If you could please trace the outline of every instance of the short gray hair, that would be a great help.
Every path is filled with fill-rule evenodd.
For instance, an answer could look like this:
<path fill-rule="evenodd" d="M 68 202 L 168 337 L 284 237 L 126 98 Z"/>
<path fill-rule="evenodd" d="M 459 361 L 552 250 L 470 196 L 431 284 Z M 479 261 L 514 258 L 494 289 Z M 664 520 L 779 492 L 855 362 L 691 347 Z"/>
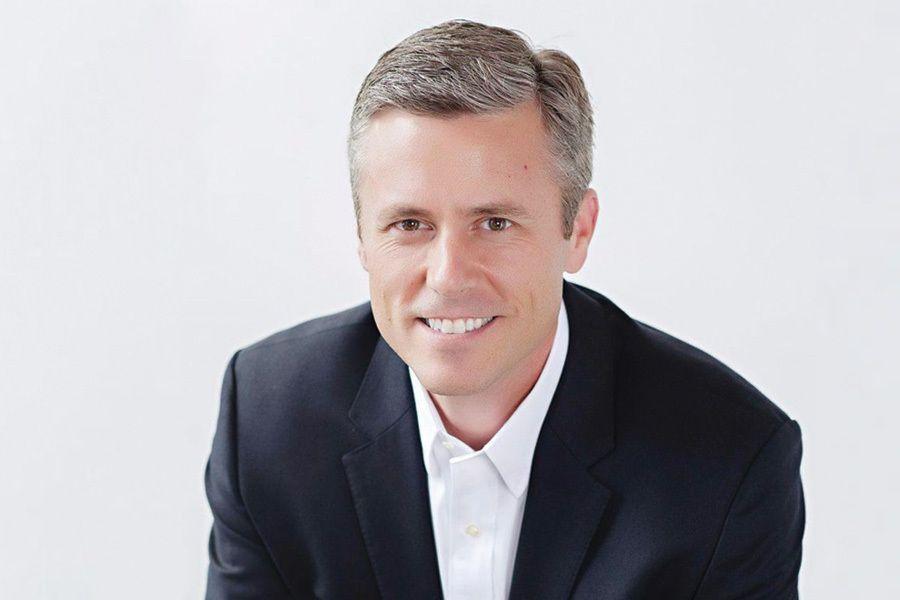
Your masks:
<path fill-rule="evenodd" d="M 364 80 L 354 103 L 347 144 L 351 189 L 359 234 L 360 212 L 359 188 L 361 166 L 359 144 L 370 118 L 381 109 L 391 107 L 419 115 L 451 116 L 468 113 L 490 113 L 513 107 L 523 102 L 537 100 L 550 142 L 549 149 L 561 191 L 563 235 L 567 240 L 571 237 L 575 217 L 592 176 L 593 120 L 590 99 L 578 66 L 567 54 L 555 49 L 534 49 L 521 32 L 456 18 L 416 32 L 383 54 Z"/>

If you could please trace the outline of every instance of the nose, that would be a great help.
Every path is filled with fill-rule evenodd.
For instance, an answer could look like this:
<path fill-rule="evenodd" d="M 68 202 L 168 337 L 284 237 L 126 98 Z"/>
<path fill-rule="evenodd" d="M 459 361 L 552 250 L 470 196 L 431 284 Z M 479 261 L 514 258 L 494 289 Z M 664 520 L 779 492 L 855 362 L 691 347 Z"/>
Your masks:
<path fill-rule="evenodd" d="M 441 235 L 437 237 L 429 251 L 427 278 L 427 285 L 439 295 L 451 297 L 463 294 L 475 285 L 477 274 L 477 267 L 473 249 L 463 235 L 446 230 Z"/>

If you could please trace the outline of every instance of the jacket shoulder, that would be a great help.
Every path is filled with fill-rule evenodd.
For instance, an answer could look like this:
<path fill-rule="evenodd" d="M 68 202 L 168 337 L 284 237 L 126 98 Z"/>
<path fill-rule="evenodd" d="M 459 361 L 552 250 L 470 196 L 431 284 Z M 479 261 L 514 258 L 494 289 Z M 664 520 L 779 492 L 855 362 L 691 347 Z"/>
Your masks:
<path fill-rule="evenodd" d="M 238 393 L 245 403 L 299 409 L 298 399 L 304 399 L 302 405 L 311 408 L 319 404 L 334 407 L 338 398 L 351 400 L 369 362 L 379 335 L 368 301 L 341 311 L 311 319 L 267 336 L 237 351 L 234 361 Z"/>
<path fill-rule="evenodd" d="M 329 332 L 335 335 L 342 335 L 340 329 L 350 329 L 344 335 L 353 335 L 353 329 L 363 329 L 375 327 L 370 301 L 366 301 L 343 310 L 307 320 L 269 335 L 241 349 L 240 352 L 251 353 L 270 351 L 275 351 L 273 347 L 286 344 L 301 344 L 308 343 L 316 336 L 323 333 Z"/>
<path fill-rule="evenodd" d="M 617 405 L 621 417 L 632 424 L 678 446 L 685 444 L 703 454 L 704 449 L 718 453 L 725 441 L 755 447 L 791 418 L 780 407 L 735 370 L 704 350 L 654 326 L 633 318 L 602 294 L 581 286 L 576 286 L 593 301 L 597 316 L 608 321 L 607 329 L 615 340 Z"/>
<path fill-rule="evenodd" d="M 788 415 L 756 387 L 731 367 L 702 349 L 649 324 L 633 319 L 635 328 L 642 343 L 641 352 L 654 357 L 661 376 L 667 380 L 667 384 L 675 388 L 683 387 L 688 391 L 696 393 L 713 403 L 707 408 L 746 412 L 773 425 L 780 424 L 789 419 Z"/>

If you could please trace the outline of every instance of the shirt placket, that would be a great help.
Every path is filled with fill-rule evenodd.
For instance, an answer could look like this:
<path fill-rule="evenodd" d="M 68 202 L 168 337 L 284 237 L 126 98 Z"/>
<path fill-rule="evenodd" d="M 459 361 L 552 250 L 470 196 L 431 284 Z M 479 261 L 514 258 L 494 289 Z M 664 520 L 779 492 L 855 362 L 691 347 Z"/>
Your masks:
<path fill-rule="evenodd" d="M 492 569 L 494 542 L 496 537 L 497 483 L 489 458 L 483 453 L 450 460 L 451 487 L 450 518 L 450 555 L 452 584 L 451 589 L 452 600 L 483 599 L 492 598 Z"/>

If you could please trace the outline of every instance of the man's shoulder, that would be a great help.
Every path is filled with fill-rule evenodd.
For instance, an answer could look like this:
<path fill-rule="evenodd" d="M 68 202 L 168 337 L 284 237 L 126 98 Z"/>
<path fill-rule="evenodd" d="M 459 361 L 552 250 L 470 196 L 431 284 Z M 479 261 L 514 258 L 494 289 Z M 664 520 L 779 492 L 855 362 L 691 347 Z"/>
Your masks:
<path fill-rule="evenodd" d="M 303 321 L 292 326 L 273 333 L 243 348 L 240 352 L 249 353 L 279 352 L 279 347 L 288 347 L 307 346 L 311 344 L 318 345 L 323 334 L 332 338 L 336 338 L 371 335 L 372 331 L 377 331 L 371 309 L 371 303 L 367 301 L 346 309 Z"/>
<path fill-rule="evenodd" d="M 235 361 L 236 378 L 246 388 L 253 387 L 255 392 L 261 389 L 330 389 L 360 376 L 367 366 L 379 335 L 372 313 L 370 302 L 366 301 L 341 311 L 310 319 L 271 334 L 237 351 Z"/>
<path fill-rule="evenodd" d="M 720 410 L 729 411 L 745 411 L 757 418 L 774 424 L 783 422 L 789 418 L 785 412 L 754 385 L 732 367 L 701 348 L 645 322 L 634 320 L 641 342 L 639 346 L 639 356 L 649 359 L 648 362 L 656 367 L 659 381 L 674 390 L 681 390 L 688 396 L 706 403 L 704 407 L 710 411 Z"/>
<path fill-rule="evenodd" d="M 639 421 L 651 419 L 664 428 L 678 423 L 684 435 L 725 435 L 729 433 L 755 440 L 766 436 L 790 419 L 784 410 L 733 368 L 703 349 L 659 328 L 632 317 L 599 292 L 578 285 L 581 291 L 594 301 L 598 317 L 606 318 L 617 342 L 615 377 L 617 381 L 617 392 L 621 395 L 619 409 L 629 417 Z"/>

